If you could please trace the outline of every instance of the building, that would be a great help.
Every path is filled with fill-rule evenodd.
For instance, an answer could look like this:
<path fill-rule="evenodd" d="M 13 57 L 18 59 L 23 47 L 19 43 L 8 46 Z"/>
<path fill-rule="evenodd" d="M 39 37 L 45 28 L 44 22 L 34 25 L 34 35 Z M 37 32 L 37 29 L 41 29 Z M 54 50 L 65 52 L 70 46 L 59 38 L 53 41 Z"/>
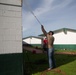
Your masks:
<path fill-rule="evenodd" d="M 76 50 L 76 30 L 74 29 L 67 28 L 64 28 L 56 30 L 52 31 L 54 32 L 55 42 L 54 40 L 54 45 L 55 49 L 65 49 L 63 50 L 67 49 L 72 50 Z M 41 35 L 38 35 L 44 37 L 45 37 L 42 33 Z"/>
<path fill-rule="evenodd" d="M 56 30 L 52 31 L 54 32 L 55 42 L 54 40 L 54 45 L 55 49 L 62 49 L 66 50 L 67 49 L 72 50 L 76 50 L 76 30 L 74 29 L 67 28 L 64 28 Z M 46 37 L 42 34 L 37 37 L 33 36 L 32 36 L 24 38 L 23 41 L 27 42 L 29 44 L 36 46 L 42 46 L 42 39 Z"/>
<path fill-rule="evenodd" d="M 56 49 L 67 49 L 72 50 L 70 49 L 75 50 L 76 50 L 76 30 L 75 29 L 63 28 L 61 29 L 56 30 L 54 31 L 55 35 L 54 33 L 55 40 L 54 45 Z"/>
<path fill-rule="evenodd" d="M 23 13 L 21 13 L 22 9 L 21 11 L 22 6 L 21 4 L 21 0 L 0 0 L 0 75 L 23 75 L 22 66 L 23 61 L 22 58 L 22 21 L 21 23 L 22 18 L 21 14 Z"/>
<path fill-rule="evenodd" d="M 42 37 L 36 36 L 31 36 L 23 38 L 23 41 L 29 44 L 32 44 L 30 45 L 37 47 L 35 46 L 41 47 L 42 45 L 41 46 L 42 42 Z"/>

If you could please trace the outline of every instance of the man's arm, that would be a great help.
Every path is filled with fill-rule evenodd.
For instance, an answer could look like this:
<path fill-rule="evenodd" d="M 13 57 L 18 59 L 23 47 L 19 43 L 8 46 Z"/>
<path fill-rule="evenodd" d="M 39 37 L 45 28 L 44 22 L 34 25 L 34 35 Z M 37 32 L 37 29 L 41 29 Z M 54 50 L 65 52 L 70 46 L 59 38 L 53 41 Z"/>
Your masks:
<path fill-rule="evenodd" d="M 43 25 L 41 25 L 41 29 L 45 36 L 47 36 L 47 32 L 45 30 Z"/>

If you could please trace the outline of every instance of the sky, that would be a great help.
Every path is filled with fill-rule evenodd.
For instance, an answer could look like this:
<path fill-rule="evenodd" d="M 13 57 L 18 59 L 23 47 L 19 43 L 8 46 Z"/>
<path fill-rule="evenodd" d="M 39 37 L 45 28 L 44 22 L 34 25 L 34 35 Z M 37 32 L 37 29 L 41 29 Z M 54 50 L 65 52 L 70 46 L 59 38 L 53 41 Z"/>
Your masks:
<path fill-rule="evenodd" d="M 76 0 L 23 0 L 22 9 L 22 18 L 23 34 L 23 39 L 24 37 L 33 36 L 37 36 L 41 34 L 43 34 L 41 30 L 41 24 L 42 24 L 47 32 L 51 30 L 53 31 L 56 30 L 63 28 L 65 28 L 76 29 Z"/>

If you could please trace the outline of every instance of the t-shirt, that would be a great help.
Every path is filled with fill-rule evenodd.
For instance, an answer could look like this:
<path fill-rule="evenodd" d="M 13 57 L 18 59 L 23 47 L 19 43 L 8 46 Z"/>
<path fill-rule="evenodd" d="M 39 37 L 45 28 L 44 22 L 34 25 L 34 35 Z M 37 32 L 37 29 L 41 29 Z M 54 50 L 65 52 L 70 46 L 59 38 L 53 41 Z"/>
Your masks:
<path fill-rule="evenodd" d="M 47 44 L 47 39 L 44 39 L 43 42 L 45 44 Z"/>

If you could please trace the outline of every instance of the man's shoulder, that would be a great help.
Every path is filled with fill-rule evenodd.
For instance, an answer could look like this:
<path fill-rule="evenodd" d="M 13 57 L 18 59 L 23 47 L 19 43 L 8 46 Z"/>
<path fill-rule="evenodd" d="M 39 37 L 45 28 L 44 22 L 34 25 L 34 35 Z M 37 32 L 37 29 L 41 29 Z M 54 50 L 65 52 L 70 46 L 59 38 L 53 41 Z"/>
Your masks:
<path fill-rule="evenodd" d="M 50 36 L 51 39 L 54 39 L 54 36 Z"/>

